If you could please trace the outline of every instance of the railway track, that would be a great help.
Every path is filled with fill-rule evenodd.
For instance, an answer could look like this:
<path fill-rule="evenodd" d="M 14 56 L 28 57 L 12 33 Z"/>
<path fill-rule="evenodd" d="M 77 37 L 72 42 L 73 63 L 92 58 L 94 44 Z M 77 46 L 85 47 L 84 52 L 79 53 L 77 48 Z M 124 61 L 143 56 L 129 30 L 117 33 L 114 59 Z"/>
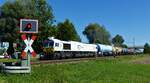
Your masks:
<path fill-rule="evenodd" d="M 55 64 L 68 63 L 75 63 L 79 62 L 84 61 L 94 60 L 98 58 L 91 57 L 93 58 L 81 58 L 69 59 L 55 60 L 43 60 L 39 61 L 41 60 L 37 61 L 31 61 L 31 65 L 45 64 Z"/>
<path fill-rule="evenodd" d="M 83 61 L 96 60 L 98 60 L 111 59 L 115 57 L 113 56 L 102 56 L 100 57 L 94 57 L 82 58 L 78 58 L 68 59 L 54 60 L 41 60 L 35 61 L 31 61 L 31 65 L 45 64 L 55 64 L 68 63 L 77 63 Z M 123 55 L 121 56 L 116 56 L 115 58 L 124 57 L 124 55 Z M 130 55 L 125 55 L 126 56 L 132 56 Z"/>

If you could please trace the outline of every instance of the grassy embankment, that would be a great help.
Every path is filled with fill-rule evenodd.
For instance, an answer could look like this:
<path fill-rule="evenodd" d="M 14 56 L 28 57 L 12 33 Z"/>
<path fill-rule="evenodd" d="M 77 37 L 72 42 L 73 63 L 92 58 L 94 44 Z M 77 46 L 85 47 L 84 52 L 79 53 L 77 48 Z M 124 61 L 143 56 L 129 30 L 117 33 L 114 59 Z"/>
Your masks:
<path fill-rule="evenodd" d="M 90 61 L 82 62 L 78 63 L 74 63 L 68 64 L 69 63 L 61 64 L 48 64 L 44 65 L 44 64 L 32 66 L 32 73 L 30 74 L 12 74 L 14 75 L 6 74 L 0 74 L 0 83 L 42 83 L 150 83 L 150 64 L 139 64 L 134 62 L 137 61 L 144 60 L 144 58 L 150 58 L 148 55 L 141 55 L 139 56 L 128 56 L 118 57 L 114 58 L 112 57 Z"/>

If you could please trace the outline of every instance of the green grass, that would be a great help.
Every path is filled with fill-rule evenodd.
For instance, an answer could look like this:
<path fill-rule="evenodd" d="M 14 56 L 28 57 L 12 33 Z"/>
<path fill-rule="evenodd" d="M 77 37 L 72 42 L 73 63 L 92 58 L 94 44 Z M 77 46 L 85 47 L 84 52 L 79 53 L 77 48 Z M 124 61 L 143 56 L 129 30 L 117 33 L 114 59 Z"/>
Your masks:
<path fill-rule="evenodd" d="M 148 57 L 148 55 L 142 55 L 138 56 L 127 56 L 112 58 L 114 57 L 104 59 L 96 60 L 85 62 L 76 63 L 68 64 L 67 63 L 63 64 L 50 64 L 42 65 L 44 64 L 32 66 L 32 73 L 30 74 L 0 74 L 0 83 L 150 83 L 150 65 L 148 64 L 136 64 L 132 63 L 132 61 L 141 59 L 142 61 L 142 58 Z"/>
<path fill-rule="evenodd" d="M 19 60 L 17 59 L 0 59 L 0 62 L 17 62 Z"/>

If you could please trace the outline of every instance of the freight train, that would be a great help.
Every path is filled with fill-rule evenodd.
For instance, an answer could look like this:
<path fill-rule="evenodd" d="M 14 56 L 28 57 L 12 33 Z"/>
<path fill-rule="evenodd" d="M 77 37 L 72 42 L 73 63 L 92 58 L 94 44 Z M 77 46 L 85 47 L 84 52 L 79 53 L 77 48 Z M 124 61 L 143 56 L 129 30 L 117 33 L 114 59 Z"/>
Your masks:
<path fill-rule="evenodd" d="M 63 41 L 58 39 L 52 38 L 54 37 L 49 37 L 49 38 L 43 41 L 42 43 L 43 48 L 40 53 L 39 56 L 40 54 L 40 59 L 56 59 L 73 58 L 89 57 L 93 57 L 108 56 L 112 56 L 125 55 L 139 53 L 137 54 L 142 53 L 142 51 L 133 49 L 117 47 L 109 45 L 99 44 L 90 44 L 74 41 Z M 9 45 L 8 41 L 7 43 L 1 44 L 0 42 L 0 58 L 8 57 L 9 56 L 6 50 L 8 49 Z M 17 56 L 18 54 L 15 53 L 20 53 L 16 51 L 16 52 L 11 55 L 11 58 L 17 58 Z M 16 45 L 15 44 L 12 46 L 16 48 Z M 4 49 L 5 47 L 5 51 L 1 51 Z"/>
<path fill-rule="evenodd" d="M 102 56 L 121 55 L 134 54 L 134 50 L 132 49 L 118 47 L 110 46 L 112 45 L 96 44 L 89 44 L 80 42 L 72 41 L 64 41 L 56 39 L 52 37 L 49 37 L 49 38 L 43 41 L 43 48 L 44 46 L 43 52 L 40 56 L 40 59 L 58 59 L 69 58 L 86 57 L 95 57 Z"/>

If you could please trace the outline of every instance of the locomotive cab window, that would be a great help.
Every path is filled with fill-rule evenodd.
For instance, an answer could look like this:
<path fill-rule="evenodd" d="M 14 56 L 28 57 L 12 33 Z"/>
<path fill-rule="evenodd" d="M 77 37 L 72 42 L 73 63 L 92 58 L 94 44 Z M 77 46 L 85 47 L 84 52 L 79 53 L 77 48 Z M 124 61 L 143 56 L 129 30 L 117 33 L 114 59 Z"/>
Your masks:
<path fill-rule="evenodd" d="M 45 40 L 43 43 L 44 47 L 53 47 L 54 43 L 54 41 L 50 40 Z"/>
<path fill-rule="evenodd" d="M 63 47 L 63 49 L 67 50 L 71 50 L 71 44 L 65 44 L 64 42 Z"/>
<path fill-rule="evenodd" d="M 55 43 L 55 47 L 59 47 L 59 43 Z"/>

